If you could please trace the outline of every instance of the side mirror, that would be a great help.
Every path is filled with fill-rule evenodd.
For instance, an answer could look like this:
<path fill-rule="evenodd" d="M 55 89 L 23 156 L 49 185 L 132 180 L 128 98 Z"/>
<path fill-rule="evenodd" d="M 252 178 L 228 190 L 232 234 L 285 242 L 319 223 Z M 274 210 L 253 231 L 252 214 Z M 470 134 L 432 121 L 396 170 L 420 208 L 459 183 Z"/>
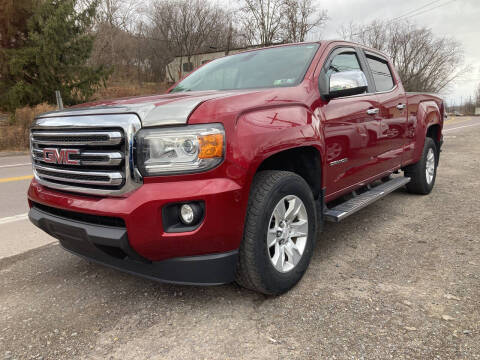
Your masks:
<path fill-rule="evenodd" d="M 329 92 L 326 97 L 330 99 L 338 97 L 355 95 L 364 93 L 367 90 L 368 86 L 367 78 L 363 72 L 358 70 L 352 70 L 354 71 L 336 72 L 331 74 L 329 81 Z"/>

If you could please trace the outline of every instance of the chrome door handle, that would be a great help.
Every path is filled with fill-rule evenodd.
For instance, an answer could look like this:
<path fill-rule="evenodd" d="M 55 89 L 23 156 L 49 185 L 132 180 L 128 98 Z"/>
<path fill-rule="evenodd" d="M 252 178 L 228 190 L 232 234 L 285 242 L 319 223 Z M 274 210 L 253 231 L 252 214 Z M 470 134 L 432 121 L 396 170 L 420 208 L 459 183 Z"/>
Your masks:
<path fill-rule="evenodd" d="M 398 110 L 402 110 L 406 108 L 406 104 L 399 104 L 396 106 Z"/>
<path fill-rule="evenodd" d="M 379 113 L 379 109 L 377 108 L 370 108 L 372 109 L 368 109 L 367 112 L 368 115 L 374 115 Z"/>

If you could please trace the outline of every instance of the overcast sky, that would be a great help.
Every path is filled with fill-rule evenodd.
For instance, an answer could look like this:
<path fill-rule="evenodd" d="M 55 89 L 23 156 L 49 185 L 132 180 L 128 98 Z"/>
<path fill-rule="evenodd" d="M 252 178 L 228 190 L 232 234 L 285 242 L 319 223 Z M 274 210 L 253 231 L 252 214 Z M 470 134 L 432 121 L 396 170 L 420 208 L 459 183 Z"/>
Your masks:
<path fill-rule="evenodd" d="M 439 0 L 435 2 L 431 0 L 335 0 L 331 1 L 323 0 L 318 1 L 319 7 L 327 9 L 330 19 L 321 33 L 322 38 L 326 39 L 339 38 L 337 31 L 343 25 L 351 22 L 368 23 L 375 19 L 392 19 L 431 3 L 432 4 L 416 11 L 417 16 L 407 16 L 411 21 L 430 28 L 438 36 L 450 36 L 460 41 L 463 45 L 465 53 L 465 63 L 472 66 L 471 72 L 460 79 L 447 90 L 444 95 L 449 102 L 455 101 L 459 103 L 461 98 L 467 98 L 474 95 L 476 87 L 480 84 L 480 0 Z"/>

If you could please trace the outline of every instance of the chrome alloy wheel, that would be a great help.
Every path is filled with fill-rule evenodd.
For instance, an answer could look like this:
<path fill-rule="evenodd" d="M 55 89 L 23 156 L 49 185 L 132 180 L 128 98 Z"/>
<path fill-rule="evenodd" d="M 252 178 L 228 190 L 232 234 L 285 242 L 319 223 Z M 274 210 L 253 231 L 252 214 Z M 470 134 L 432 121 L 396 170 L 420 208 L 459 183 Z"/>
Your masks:
<path fill-rule="evenodd" d="M 426 159 L 426 180 L 429 185 L 432 183 L 435 171 L 435 156 L 433 148 L 429 148 Z"/>
<path fill-rule="evenodd" d="M 284 273 L 291 271 L 300 261 L 305 250 L 308 234 L 308 217 L 306 207 L 299 197 L 292 195 L 288 195 L 281 199 L 275 207 L 270 219 L 267 237 L 267 249 L 271 262 L 277 271 Z"/>

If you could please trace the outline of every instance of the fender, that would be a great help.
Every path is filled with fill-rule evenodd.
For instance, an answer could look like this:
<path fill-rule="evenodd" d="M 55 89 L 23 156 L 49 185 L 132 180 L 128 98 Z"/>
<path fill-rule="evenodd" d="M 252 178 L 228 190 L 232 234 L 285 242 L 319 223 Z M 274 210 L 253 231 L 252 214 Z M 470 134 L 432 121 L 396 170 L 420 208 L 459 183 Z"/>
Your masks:
<path fill-rule="evenodd" d="M 273 155 L 286 150 L 302 147 L 312 146 L 319 152 L 322 171 L 325 154 L 323 134 L 320 130 L 320 121 L 304 104 L 292 104 L 288 105 L 252 109 L 242 113 L 238 116 L 235 126 L 233 146 L 235 147 L 236 160 L 246 168 L 246 183 L 249 187 L 254 176 L 262 162 Z"/>
<path fill-rule="evenodd" d="M 408 163 L 403 165 L 407 165 L 411 163 L 415 163 L 419 161 L 421 157 L 424 145 L 428 130 L 431 126 L 436 125 L 440 125 L 440 130 L 443 125 L 442 120 L 442 116 L 438 105 L 435 101 L 431 100 L 421 101 L 418 105 L 416 114 L 415 127 L 415 131 L 414 138 L 411 140 L 414 146 L 412 156 L 410 161 L 407 160 Z M 441 131 L 439 135 L 441 137 Z"/>

